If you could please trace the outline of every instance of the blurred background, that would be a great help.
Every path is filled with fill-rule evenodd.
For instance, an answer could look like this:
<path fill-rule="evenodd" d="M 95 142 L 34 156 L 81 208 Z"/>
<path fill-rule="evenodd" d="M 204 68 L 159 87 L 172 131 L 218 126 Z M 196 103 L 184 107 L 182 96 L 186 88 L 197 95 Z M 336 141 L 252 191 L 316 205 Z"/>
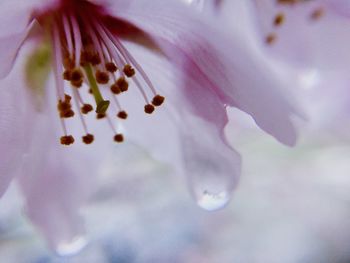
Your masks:
<path fill-rule="evenodd" d="M 63 262 L 112 263 L 251 263 L 343 263 L 350 262 L 350 164 L 349 159 L 350 139 L 348 126 L 334 106 L 322 104 L 308 106 L 315 116 L 323 117 L 307 123 L 301 123 L 303 132 L 296 148 L 287 148 L 257 129 L 249 118 L 238 111 L 230 110 L 231 124 L 226 128 L 227 136 L 243 157 L 243 171 L 240 184 L 228 206 L 221 211 L 207 212 L 199 208 L 189 195 L 184 178 L 173 176 L 171 167 L 151 159 L 145 150 L 129 142 L 114 148 L 115 154 L 101 165 L 98 184 L 88 203 L 80 210 L 86 221 L 87 235 L 70 244 L 63 244 L 58 249 L 59 256 L 48 249 L 43 238 L 22 214 L 23 199 L 14 183 L 0 202 L 0 262 L 15 263 L 59 263 Z M 311 96 L 315 91 L 311 89 L 305 92 L 305 96 Z M 339 126 L 329 125 L 329 119 L 338 122 Z"/>

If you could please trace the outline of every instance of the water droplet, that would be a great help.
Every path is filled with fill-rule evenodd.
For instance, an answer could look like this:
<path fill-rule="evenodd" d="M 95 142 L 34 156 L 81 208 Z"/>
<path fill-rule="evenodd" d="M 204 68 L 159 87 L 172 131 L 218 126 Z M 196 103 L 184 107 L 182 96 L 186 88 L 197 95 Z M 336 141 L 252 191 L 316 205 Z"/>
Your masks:
<path fill-rule="evenodd" d="M 63 242 L 58 244 L 56 248 L 56 253 L 61 256 L 70 256 L 75 255 L 81 251 L 87 244 L 87 240 L 85 237 L 81 236 L 76 236 L 71 240 L 67 242 Z"/>
<path fill-rule="evenodd" d="M 211 192 L 206 190 L 204 191 L 203 191 L 201 195 L 197 196 L 197 204 L 202 208 L 208 211 L 215 211 L 220 209 L 224 207 L 228 204 L 230 200 L 230 196 L 229 192 L 225 191 L 219 192 Z"/>

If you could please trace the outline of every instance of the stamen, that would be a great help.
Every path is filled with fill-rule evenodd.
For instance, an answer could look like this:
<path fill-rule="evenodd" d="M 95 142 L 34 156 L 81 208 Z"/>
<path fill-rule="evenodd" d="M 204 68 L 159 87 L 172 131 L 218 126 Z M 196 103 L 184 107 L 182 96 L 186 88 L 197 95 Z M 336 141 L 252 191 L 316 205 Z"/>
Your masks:
<path fill-rule="evenodd" d="M 66 38 L 68 49 L 69 54 L 72 55 L 73 53 L 73 44 L 71 34 L 71 28 L 68 20 L 66 16 L 63 16 L 62 20 L 63 20 L 64 31 Z"/>
<path fill-rule="evenodd" d="M 117 115 L 120 119 L 125 119 L 123 120 L 127 119 L 128 115 L 125 111 L 120 111 Z"/>
<path fill-rule="evenodd" d="M 75 54 L 75 66 L 78 66 L 80 63 L 81 45 L 82 45 L 81 37 L 81 33 L 79 27 L 79 25 L 74 16 L 71 15 L 70 17 L 73 29 L 74 40 Z"/>
<path fill-rule="evenodd" d="M 285 17 L 283 13 L 279 13 L 275 16 L 274 21 L 274 25 L 276 26 L 280 26 L 284 23 L 285 19 Z"/>
<path fill-rule="evenodd" d="M 73 136 L 71 135 L 64 135 L 66 136 L 62 136 L 60 139 L 61 144 L 64 145 L 68 146 L 69 145 L 73 144 L 74 142 L 75 141 Z"/>
<path fill-rule="evenodd" d="M 114 137 L 114 141 L 118 143 L 120 143 L 124 142 L 124 138 L 123 134 L 116 134 Z"/>
<path fill-rule="evenodd" d="M 270 45 L 274 43 L 276 41 L 277 37 L 274 33 L 270 33 L 270 34 L 266 36 L 265 42 Z"/>
<path fill-rule="evenodd" d="M 160 95 L 157 95 L 153 98 L 152 103 L 154 106 L 160 106 L 164 103 L 165 99 L 166 98 Z"/>
<path fill-rule="evenodd" d="M 116 82 L 117 83 L 115 83 L 120 90 L 121 92 L 125 92 L 128 91 L 129 85 L 127 81 L 124 77 L 120 77 Z"/>
<path fill-rule="evenodd" d="M 102 84 L 107 84 L 109 81 L 109 77 L 108 73 L 100 71 L 101 70 L 97 70 L 95 75 L 96 77 L 96 79 L 97 83 Z"/>
<path fill-rule="evenodd" d="M 81 111 L 83 114 L 87 114 L 92 111 L 93 111 L 93 107 L 89 104 L 85 104 L 81 107 Z"/>
<path fill-rule="evenodd" d="M 87 126 L 85 121 L 84 118 L 80 112 L 79 111 L 79 116 L 84 130 L 86 134 L 86 135 L 82 137 L 82 141 L 87 144 L 91 144 L 93 141 L 94 140 L 94 136 L 88 132 Z M 79 98 L 78 100 L 79 95 L 77 90 L 74 90 L 74 98 L 76 105 L 77 108 L 79 108 Z"/>
<path fill-rule="evenodd" d="M 92 134 L 88 134 L 84 136 L 83 135 L 82 139 L 85 144 L 91 144 L 94 140 L 94 136 Z"/>
<path fill-rule="evenodd" d="M 109 62 L 105 64 L 105 67 L 107 71 L 111 73 L 115 73 L 118 69 L 116 65 L 112 62 Z"/>
<path fill-rule="evenodd" d="M 59 35 L 58 30 L 56 26 L 54 26 L 53 29 L 53 39 L 54 59 L 54 63 L 53 68 L 54 66 L 56 86 L 57 95 L 62 101 L 64 97 L 64 85 L 63 80 L 59 77 L 61 76 L 60 72 L 62 72 L 62 57 L 61 53 Z"/>
<path fill-rule="evenodd" d="M 153 105 L 149 104 L 148 104 L 144 106 L 144 109 L 145 113 L 150 114 L 152 114 L 154 112 L 155 108 Z"/>
<path fill-rule="evenodd" d="M 135 74 L 136 73 L 134 68 L 132 68 L 132 66 L 128 64 L 127 63 L 124 67 L 123 71 L 126 76 L 129 77 L 129 78 L 134 76 Z"/>
<path fill-rule="evenodd" d="M 317 20 L 321 18 L 324 14 L 325 13 L 324 9 L 320 7 L 320 8 L 315 9 L 311 14 L 310 16 L 312 20 Z"/>

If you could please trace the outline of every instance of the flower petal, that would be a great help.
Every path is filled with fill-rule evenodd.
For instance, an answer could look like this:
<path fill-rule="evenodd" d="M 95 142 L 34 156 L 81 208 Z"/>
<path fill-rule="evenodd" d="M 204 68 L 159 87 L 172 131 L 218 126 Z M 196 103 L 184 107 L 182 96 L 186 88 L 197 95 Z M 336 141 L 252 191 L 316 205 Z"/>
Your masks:
<path fill-rule="evenodd" d="M 8 75 L 12 68 L 17 57 L 19 51 L 23 44 L 25 40 L 33 29 L 37 26 L 37 22 L 33 21 L 29 26 L 25 28 L 22 32 L 14 34 L 1 37 L 0 38 L 0 56 L 2 60 L 2 62 L 0 65 L 0 79 L 3 78 Z"/>
<path fill-rule="evenodd" d="M 31 221 L 39 230 L 48 242 L 49 246 L 59 254 L 64 255 L 74 254 L 85 245 L 84 232 L 84 223 L 79 213 L 80 207 L 83 201 L 84 185 L 82 185 L 80 179 L 81 174 L 77 174 L 71 165 L 68 164 L 59 151 L 52 146 L 52 149 L 39 146 L 32 149 L 24 163 L 24 167 L 23 174 L 18 179 L 23 193 L 25 197 L 25 213 Z M 78 156 L 72 157 L 77 158 Z"/>
<path fill-rule="evenodd" d="M 1 92 L 0 101 L 0 143 L 1 147 L 0 160 L 0 197 L 4 192 L 13 178 L 14 178 L 17 173 L 18 169 L 21 165 L 23 156 L 26 152 L 27 148 L 27 143 L 32 135 L 30 125 L 35 119 L 30 109 L 28 98 L 25 91 L 25 81 L 22 75 L 20 75 L 15 71 L 6 78 L 0 81 Z M 17 65 L 16 70 L 19 70 L 20 65 Z"/>
<path fill-rule="evenodd" d="M 279 83 L 255 56 L 256 54 L 246 47 L 245 43 L 238 38 L 234 40 L 225 38 L 210 26 L 197 19 L 195 15 L 178 3 L 170 1 L 165 2 L 156 0 L 157 9 L 149 6 L 148 1 L 137 1 L 125 12 L 118 15 L 141 28 L 157 41 L 171 60 L 183 69 L 184 77 L 197 80 L 202 86 L 197 90 L 192 86 L 181 86 L 185 98 L 193 102 L 195 112 L 210 121 L 223 118 L 219 115 L 216 119 L 212 106 L 206 100 L 218 100 L 222 106 L 226 104 L 237 107 L 252 115 L 259 126 L 279 140 L 289 145 L 293 145 L 296 140 L 296 134 L 290 118 L 295 112 L 292 106 L 279 90 Z M 232 54 L 226 54 L 229 49 Z"/>

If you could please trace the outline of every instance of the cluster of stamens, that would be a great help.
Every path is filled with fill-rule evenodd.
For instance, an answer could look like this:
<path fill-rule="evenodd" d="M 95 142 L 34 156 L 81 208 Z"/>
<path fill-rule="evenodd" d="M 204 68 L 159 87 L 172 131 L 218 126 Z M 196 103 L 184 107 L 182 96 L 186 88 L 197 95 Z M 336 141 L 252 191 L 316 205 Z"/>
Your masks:
<path fill-rule="evenodd" d="M 119 143 L 124 141 L 124 135 L 115 129 L 113 120 L 110 115 L 109 109 L 112 100 L 117 111 L 114 115 L 119 121 L 128 119 L 128 113 L 122 107 L 118 97 L 130 89 L 130 79 L 139 90 L 145 102 L 144 112 L 150 114 L 154 112 L 155 108 L 162 105 L 165 98 L 157 93 L 147 75 L 116 36 L 111 33 L 99 20 L 88 20 L 80 13 L 72 14 L 57 13 L 55 17 L 52 33 L 54 52 L 55 71 L 58 100 L 57 107 L 64 133 L 60 140 L 63 145 L 71 145 L 75 142 L 73 135 L 68 135 L 65 120 L 79 115 L 85 134 L 82 138 L 82 143 L 91 144 L 94 140 L 94 136 L 89 132 L 84 116 L 94 111 L 97 119 L 106 119 L 114 134 L 114 141 Z M 93 98 L 95 106 L 85 101 L 89 98 Z M 72 99 L 75 103 L 76 112 L 72 104 Z M 107 96 L 111 100 L 106 100 L 103 96 Z M 70 87 L 68 93 L 66 85 Z M 143 89 L 144 85 L 149 89 Z"/>
<path fill-rule="evenodd" d="M 265 38 L 265 43 L 269 45 L 270 45 L 274 44 L 277 40 L 277 29 L 286 23 L 286 15 L 283 11 L 278 11 L 274 16 L 272 20 L 272 24 L 274 28 L 273 32 L 268 33 Z M 308 2 L 311 2 L 308 0 L 276 0 L 276 4 L 279 6 L 291 6 Z M 310 19 L 314 21 L 319 20 L 324 14 L 324 10 L 321 6 L 312 10 L 309 16 Z"/>

